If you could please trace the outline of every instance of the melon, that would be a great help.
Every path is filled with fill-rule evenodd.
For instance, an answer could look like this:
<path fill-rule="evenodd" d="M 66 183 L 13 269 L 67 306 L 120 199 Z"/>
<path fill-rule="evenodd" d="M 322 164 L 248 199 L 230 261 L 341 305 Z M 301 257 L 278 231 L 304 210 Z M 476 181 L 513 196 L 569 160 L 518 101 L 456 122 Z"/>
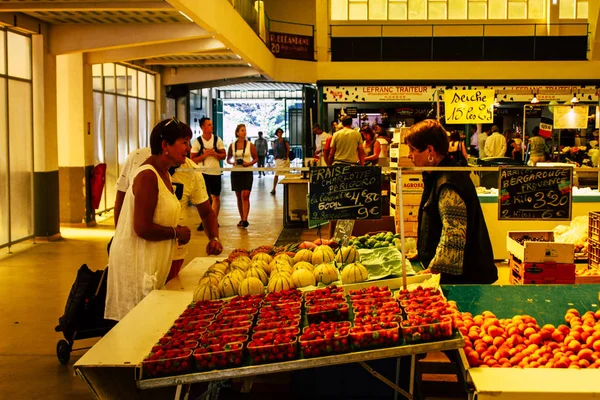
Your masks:
<path fill-rule="evenodd" d="M 238 269 L 245 271 L 251 266 L 252 262 L 252 261 L 249 257 L 245 256 L 240 256 L 235 259 L 231 262 L 230 267 L 231 270 Z"/>
<path fill-rule="evenodd" d="M 334 261 L 335 255 L 332 249 L 328 246 L 324 245 L 321 245 L 316 247 L 313 251 L 312 258 L 311 260 L 312 264 L 317 265 Z"/>
<path fill-rule="evenodd" d="M 335 261 L 340 264 L 345 265 L 353 263 L 360 261 L 360 256 L 355 246 L 342 246 L 339 250 L 335 258 Z"/>
<path fill-rule="evenodd" d="M 303 261 L 307 262 L 311 262 L 312 258 L 312 250 L 307 249 L 303 249 L 298 251 L 294 257 L 294 264 Z"/>
<path fill-rule="evenodd" d="M 210 272 L 219 272 L 223 274 L 223 275 L 227 273 L 229 269 L 228 264 L 221 262 L 217 262 L 209 267 L 208 270 Z"/>
<path fill-rule="evenodd" d="M 368 277 L 368 272 L 365 266 L 357 262 L 347 265 L 342 271 L 342 283 L 347 284 L 358 283 L 366 281 Z"/>
<path fill-rule="evenodd" d="M 230 275 L 226 275 L 219 283 L 218 288 L 222 297 L 230 297 L 238 295 L 238 290 L 240 281 Z"/>
<path fill-rule="evenodd" d="M 267 288 L 268 292 L 278 292 L 283 290 L 287 290 L 293 288 L 293 285 L 290 277 L 285 275 L 280 274 L 270 279 Z"/>
<path fill-rule="evenodd" d="M 268 280 L 268 278 L 267 274 L 265 270 L 259 267 L 251 267 L 246 273 L 246 278 L 253 277 L 259 279 L 263 284 L 263 286 L 267 284 Z"/>
<path fill-rule="evenodd" d="M 338 280 L 338 271 L 336 267 L 331 263 L 323 263 L 316 266 L 313 272 L 317 283 L 320 282 L 326 285 L 328 285 L 337 280 Z"/>
<path fill-rule="evenodd" d="M 218 284 L 220 280 L 221 279 L 216 276 L 211 274 L 212 275 L 206 275 L 206 274 L 199 280 L 198 284 L 200 285 L 209 284 L 218 285 Z"/>
<path fill-rule="evenodd" d="M 298 288 L 309 286 L 313 286 L 316 284 L 316 280 L 314 274 L 310 271 L 306 269 L 299 269 L 294 271 L 292 275 L 292 282 L 295 287 Z"/>
<path fill-rule="evenodd" d="M 219 290 L 217 286 L 209 283 L 210 284 L 204 284 L 200 285 L 194 290 L 193 299 L 195 302 L 203 300 L 215 300 L 221 298 Z"/>
<path fill-rule="evenodd" d="M 248 277 L 241 282 L 239 286 L 239 295 L 243 296 L 248 295 L 253 295 L 260 294 L 264 293 L 264 285 L 259 278 L 252 277 Z"/>
<path fill-rule="evenodd" d="M 301 261 L 297 263 L 296 262 L 293 268 L 293 271 L 296 271 L 301 269 L 305 269 L 311 271 L 309 272 L 313 272 L 314 270 L 314 266 L 309 262 L 303 261 Z"/>
<path fill-rule="evenodd" d="M 230 276 L 234 278 L 239 281 L 241 281 L 246 278 L 246 272 L 243 271 L 238 269 L 234 269 L 228 274 L 224 276 Z"/>
<path fill-rule="evenodd" d="M 286 261 L 290 266 L 293 266 L 294 264 L 294 259 L 287 254 L 283 253 L 276 256 L 275 256 L 273 260 L 275 261 L 282 260 Z"/>
<path fill-rule="evenodd" d="M 271 274 L 273 271 L 283 267 L 283 268 L 287 267 L 291 269 L 291 265 L 284 259 L 275 260 L 275 259 L 267 266 L 268 270 L 267 273 Z"/>
<path fill-rule="evenodd" d="M 267 263 L 267 264 L 271 262 L 273 259 L 274 258 L 270 255 L 266 253 L 257 253 L 252 259 L 252 261 L 263 261 Z"/>
<path fill-rule="evenodd" d="M 258 260 L 256 261 L 252 261 L 251 267 L 249 268 L 259 268 L 263 270 L 268 274 L 269 266 L 269 265 L 266 261 Z"/>
<path fill-rule="evenodd" d="M 289 272 L 285 270 L 274 270 L 269 277 L 269 281 L 274 278 L 282 275 L 290 278 L 291 279 L 292 272 Z"/>

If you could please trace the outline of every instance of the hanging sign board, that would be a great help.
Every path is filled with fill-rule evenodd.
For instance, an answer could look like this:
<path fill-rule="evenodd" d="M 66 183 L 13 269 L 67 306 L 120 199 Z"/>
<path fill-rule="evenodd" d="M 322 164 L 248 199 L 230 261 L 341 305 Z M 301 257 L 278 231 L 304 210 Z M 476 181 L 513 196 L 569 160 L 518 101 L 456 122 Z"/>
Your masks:
<path fill-rule="evenodd" d="M 554 106 L 554 129 L 586 129 L 588 125 L 588 105 L 583 106 Z"/>
<path fill-rule="evenodd" d="M 381 167 L 366 167 L 337 164 L 329 167 L 315 167 L 310 169 L 309 202 L 309 211 L 310 219 L 317 220 L 332 220 L 381 219 Z"/>
<path fill-rule="evenodd" d="M 358 111 L 357 107 L 346 107 L 345 111 L 346 115 L 350 117 L 355 118 L 358 116 Z"/>
<path fill-rule="evenodd" d="M 539 129 L 539 135 L 544 138 L 550 138 L 552 135 L 552 131 L 553 127 L 552 124 L 547 123 L 543 122 L 540 122 Z"/>
<path fill-rule="evenodd" d="M 269 47 L 272 53 L 278 58 L 305 60 L 314 61 L 314 40 L 312 36 L 308 36 L 276 32 L 270 32 L 269 37 Z"/>
<path fill-rule="evenodd" d="M 572 177 L 573 169 L 569 167 L 537 167 L 533 168 L 527 167 L 504 167 L 500 169 L 499 184 L 500 189 L 498 198 L 499 206 L 499 220 L 570 220 L 572 205 Z"/>
<path fill-rule="evenodd" d="M 308 213 L 308 228 L 311 229 L 317 228 L 326 224 L 330 222 L 327 220 L 315 220 L 311 218 L 311 213 Z M 309 209 L 310 199 L 310 195 L 306 194 L 307 210 Z"/>
<path fill-rule="evenodd" d="M 444 93 L 445 115 L 447 124 L 466 124 L 493 123 L 494 90 L 446 90 Z"/>
<path fill-rule="evenodd" d="M 430 102 L 435 101 L 435 94 L 437 89 L 427 86 L 330 86 L 332 87 L 325 86 L 323 89 L 323 101 L 326 102 Z"/>
<path fill-rule="evenodd" d="M 347 245 L 352 234 L 353 229 L 355 224 L 355 220 L 339 220 L 336 224 L 333 239 L 334 241 L 342 246 L 347 246 Z"/>

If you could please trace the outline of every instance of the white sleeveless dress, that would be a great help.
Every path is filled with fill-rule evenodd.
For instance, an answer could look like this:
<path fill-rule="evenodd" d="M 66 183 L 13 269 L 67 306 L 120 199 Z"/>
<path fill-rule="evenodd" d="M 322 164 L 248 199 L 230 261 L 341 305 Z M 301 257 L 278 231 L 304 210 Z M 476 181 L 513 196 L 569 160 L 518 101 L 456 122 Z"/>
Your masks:
<path fill-rule="evenodd" d="M 109 257 L 106 304 L 104 316 L 108 319 L 119 321 L 147 295 L 154 289 L 160 289 L 165 285 L 170 268 L 176 240 L 148 241 L 141 238 L 134 232 L 134 214 L 135 196 L 133 192 L 133 181 L 127 190 Z M 153 219 L 154 224 L 176 228 L 180 211 L 180 205 L 176 195 L 169 190 L 155 169 L 150 165 L 143 165 L 136 171 L 135 176 L 144 170 L 151 170 L 156 174 L 158 182 L 158 199 Z"/>

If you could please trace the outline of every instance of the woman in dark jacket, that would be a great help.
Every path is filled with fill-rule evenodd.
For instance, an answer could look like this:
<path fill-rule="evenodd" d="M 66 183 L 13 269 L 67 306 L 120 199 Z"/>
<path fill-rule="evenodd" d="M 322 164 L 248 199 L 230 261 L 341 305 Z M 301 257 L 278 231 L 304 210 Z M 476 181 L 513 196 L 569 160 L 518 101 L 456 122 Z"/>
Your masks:
<path fill-rule="evenodd" d="M 424 190 L 420 206 L 418 220 L 418 247 L 419 259 L 426 268 L 425 273 L 441 273 L 441 284 L 489 284 L 495 282 L 498 277 L 493 255 L 492 245 L 475 188 L 467 172 L 435 170 L 423 172 Z M 406 139 L 409 147 L 409 157 L 416 167 L 453 167 L 457 166 L 448 156 L 448 136 L 441 124 L 434 120 L 425 120 L 413 126 Z"/>

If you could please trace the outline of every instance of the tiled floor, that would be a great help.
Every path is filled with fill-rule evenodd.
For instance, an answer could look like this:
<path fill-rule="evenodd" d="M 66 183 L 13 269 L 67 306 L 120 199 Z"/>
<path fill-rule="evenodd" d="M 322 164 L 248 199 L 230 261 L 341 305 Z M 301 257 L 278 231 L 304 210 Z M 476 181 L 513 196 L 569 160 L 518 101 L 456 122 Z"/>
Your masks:
<path fill-rule="evenodd" d="M 106 246 L 113 234 L 113 218 L 106 217 L 94 228 L 78 228 L 62 227 L 61 232 L 64 239 L 57 242 L 22 243 L 12 247 L 12 254 L 7 254 L 7 249 L 0 249 L 0 333 L 0 399 L 91 399 L 91 394 L 81 380 L 74 376 L 72 365 L 83 352 L 73 352 L 69 366 L 63 366 L 58 363 L 55 350 L 57 341 L 62 339 L 62 335 L 54 332 L 58 317 L 62 315 L 67 297 L 79 266 L 85 262 L 93 269 L 103 268 L 107 262 Z M 223 184 L 220 237 L 225 247 L 223 254 L 227 254 L 236 247 L 252 248 L 262 244 L 275 243 L 282 226 L 282 186 L 278 185 L 277 196 L 271 196 L 272 176 L 259 179 L 256 175 L 251 199 L 250 226 L 245 230 L 236 226 L 239 219 L 234 193 L 230 191 L 229 179 L 224 177 Z M 200 219 L 194 210 L 190 208 L 192 237 L 186 262 L 197 256 L 203 255 L 207 240 L 205 234 L 195 230 Z M 77 343 L 76 346 L 94 344 L 95 338 Z M 507 274 L 503 271 L 505 283 Z"/>

